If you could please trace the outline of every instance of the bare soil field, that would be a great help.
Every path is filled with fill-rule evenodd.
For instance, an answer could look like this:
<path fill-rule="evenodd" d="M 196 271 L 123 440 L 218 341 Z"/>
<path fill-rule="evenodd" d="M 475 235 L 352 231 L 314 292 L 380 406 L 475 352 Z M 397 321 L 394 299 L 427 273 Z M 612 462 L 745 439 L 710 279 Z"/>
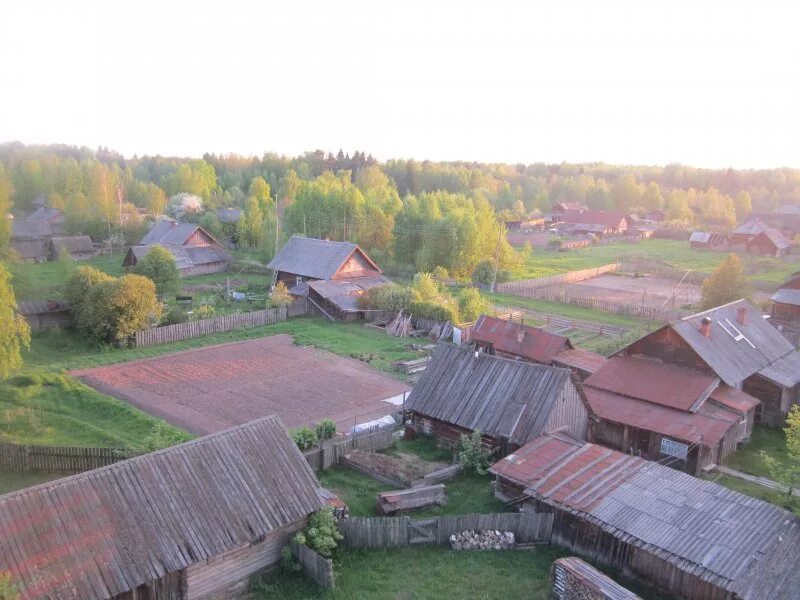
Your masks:
<path fill-rule="evenodd" d="M 394 479 L 410 483 L 422 478 L 431 473 L 451 465 L 445 462 L 439 462 L 427 461 L 414 454 L 403 452 L 399 452 L 393 455 L 377 452 L 356 450 L 346 456 L 349 460 L 370 470 L 376 471 Z"/>
<path fill-rule="evenodd" d="M 289 428 L 313 424 L 324 418 L 336 420 L 340 430 L 348 430 L 353 424 L 368 421 L 395 411 L 398 407 L 387 401 L 409 390 L 408 386 L 355 360 L 341 357 L 309 346 L 297 346 L 290 335 L 282 334 L 248 341 L 217 345 L 109 366 L 75 371 L 70 373 L 97 390 L 125 401 L 150 414 L 197 435 L 212 433 L 271 414 L 277 414 Z"/>
<path fill-rule="evenodd" d="M 628 304 L 643 304 L 650 307 L 679 308 L 685 305 L 699 302 L 701 295 L 700 285 L 682 285 L 673 303 L 671 299 L 678 282 L 673 280 L 653 275 L 649 275 L 639 278 L 619 275 L 605 274 L 593 278 L 578 282 L 566 284 L 560 284 L 543 288 L 550 290 L 564 290 L 568 294 L 600 298 L 611 301 Z"/>

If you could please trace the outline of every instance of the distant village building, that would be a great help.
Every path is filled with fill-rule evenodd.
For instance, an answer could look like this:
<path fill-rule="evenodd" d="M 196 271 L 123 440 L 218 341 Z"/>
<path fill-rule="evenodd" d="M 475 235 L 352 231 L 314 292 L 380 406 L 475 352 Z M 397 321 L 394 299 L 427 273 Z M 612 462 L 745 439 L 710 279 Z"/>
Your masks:
<path fill-rule="evenodd" d="M 404 406 L 411 416 L 412 426 L 420 432 L 430 434 L 447 443 L 457 445 L 462 434 L 480 430 L 485 446 L 506 454 L 545 432 L 563 428 L 576 438 L 585 439 L 589 412 L 585 398 L 578 384 L 572 378 L 568 369 L 552 367 L 495 357 L 466 348 L 440 343 L 421 378 L 408 397 Z"/>
<path fill-rule="evenodd" d="M 52 329 L 60 329 L 72 325 L 72 315 L 70 306 L 65 301 L 44 300 L 46 301 L 22 301 L 18 302 L 18 308 L 19 312 L 27 321 L 32 331 Z"/>
<path fill-rule="evenodd" d="M 551 543 L 567 548 L 579 556 L 633 576 L 677 598 L 692 600 L 796 600 L 800 589 L 800 519 L 784 509 L 658 464 L 601 446 L 575 440 L 562 433 L 552 433 L 533 440 L 489 468 L 496 479 L 496 497 L 520 506 L 522 511 L 553 515 Z"/>
<path fill-rule="evenodd" d="M 50 247 L 49 240 L 53 235 L 49 225 L 43 221 L 35 222 L 13 219 L 11 233 L 10 246 L 20 261 L 27 262 L 44 262 L 48 260 Z"/>
<path fill-rule="evenodd" d="M 664 326 L 632 343 L 618 352 L 617 356 L 644 357 L 713 375 L 728 386 L 749 394 L 762 402 L 755 410 L 755 420 L 773 426 L 782 426 L 790 407 L 800 401 L 800 352 L 752 306 L 744 300 L 738 300 L 679 320 Z"/>
<path fill-rule="evenodd" d="M 722 251 L 728 250 L 730 246 L 729 236 L 716 232 L 701 232 L 697 231 L 692 233 L 689 240 L 691 248 L 700 249 Z"/>
<path fill-rule="evenodd" d="M 764 213 L 760 212 L 751 213 L 747 218 L 748 221 L 757 219 L 769 226 L 778 229 L 790 240 L 800 234 L 800 205 L 782 205 L 769 212 Z"/>
<path fill-rule="evenodd" d="M 46 223 L 52 235 L 60 235 L 65 232 L 66 222 L 66 217 L 63 211 L 60 209 L 43 206 L 39 206 L 33 213 L 23 220 L 36 223 Z"/>
<path fill-rule="evenodd" d="M 800 270 L 783 283 L 780 288 L 771 298 L 772 304 L 770 322 L 780 330 L 789 341 L 795 345 L 800 344 Z"/>
<path fill-rule="evenodd" d="M 169 599 L 227 597 L 247 589 L 247 580 L 253 574 L 280 561 L 281 551 L 294 533 L 306 525 L 308 516 L 324 505 L 316 477 L 284 426 L 275 415 L 173 447 L 0 497 L 0 572 L 8 572 L 21 598 L 98 599 Z"/>
<path fill-rule="evenodd" d="M 388 283 L 381 270 L 357 244 L 293 236 L 267 266 L 276 273 L 276 281 L 283 281 L 295 297 L 307 297 L 311 306 L 331 320 L 353 320 L 364 316 L 364 310 L 359 303 L 359 299 L 372 288 Z"/>
<path fill-rule="evenodd" d="M 198 225 L 190 223 L 181 223 L 173 221 L 159 221 L 142 239 L 138 245 L 130 247 L 123 261 L 123 267 L 128 268 L 134 266 L 156 245 L 162 246 L 172 254 L 181 277 L 185 277 L 203 274 L 222 272 L 227 270 L 232 260 L 231 256 L 213 236 Z"/>
<path fill-rule="evenodd" d="M 82 260 L 90 258 L 96 254 L 96 250 L 94 244 L 89 236 L 72 236 L 68 237 L 53 237 L 50 241 L 50 258 L 57 261 L 64 253 L 73 260 Z"/>
<path fill-rule="evenodd" d="M 578 235 L 586 235 L 591 234 L 601 238 L 616 235 L 622 235 L 630 228 L 632 223 L 629 216 L 621 213 L 597 210 L 574 210 L 570 209 L 562 212 L 551 212 L 550 216 L 552 224 L 557 224 L 557 229 L 566 233 Z"/>
<path fill-rule="evenodd" d="M 241 209 L 235 208 L 220 208 L 215 211 L 215 214 L 220 223 L 234 225 L 238 223 L 241 217 L 242 212 Z"/>
<path fill-rule="evenodd" d="M 792 246 L 791 241 L 784 236 L 779 229 L 768 226 L 760 218 L 752 218 L 732 231 L 730 238 L 734 245 L 742 248 L 748 252 L 752 253 L 778 257 L 787 254 Z"/>
<path fill-rule="evenodd" d="M 586 350 L 575 349 L 568 338 L 517 322 L 485 315 L 481 315 L 472 330 L 471 339 L 475 346 L 488 354 L 546 365 L 553 365 L 569 367 L 583 380 L 587 377 L 606 361 L 605 357 Z"/>

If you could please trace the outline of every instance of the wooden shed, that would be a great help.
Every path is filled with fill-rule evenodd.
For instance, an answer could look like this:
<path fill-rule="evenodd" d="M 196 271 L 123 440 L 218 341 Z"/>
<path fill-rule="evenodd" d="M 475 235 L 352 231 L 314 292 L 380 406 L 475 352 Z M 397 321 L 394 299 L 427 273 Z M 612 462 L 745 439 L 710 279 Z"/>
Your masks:
<path fill-rule="evenodd" d="M 547 431 L 564 428 L 577 438 L 585 439 L 589 410 L 580 386 L 567 369 L 546 366 L 505 359 L 442 343 L 437 348 L 421 378 L 404 404 L 415 429 L 433 435 L 450 444 L 458 444 L 461 434 L 480 429 L 486 446 L 502 454 L 506 453 Z"/>
<path fill-rule="evenodd" d="M 23 301 L 18 303 L 19 313 L 24 316 L 30 327 L 34 331 L 53 329 L 60 329 L 71 325 L 73 320 L 70 306 L 65 301 L 45 300 L 43 301 Z"/>
<path fill-rule="evenodd" d="M 96 254 L 94 244 L 89 236 L 70 236 L 66 237 L 53 237 L 50 241 L 50 256 L 51 260 L 58 260 L 62 254 L 66 254 L 73 260 L 81 260 L 90 258 Z"/>
<path fill-rule="evenodd" d="M 314 511 L 322 506 L 317 478 L 277 417 L 271 416 L 174 447 L 0 497 L 0 572 L 7 571 L 22 600 L 37 598 L 80 599 L 137 599 L 179 600 L 215 596 L 226 597 L 243 586 L 253 573 L 279 562 L 281 549 Z"/>
<path fill-rule="evenodd" d="M 655 586 L 671 596 L 693 600 L 797 600 L 800 587 L 800 519 L 784 509 L 658 464 L 593 444 L 573 440 L 562 434 L 544 435 L 493 465 L 489 471 L 495 475 L 497 496 L 521 506 L 524 512 L 553 514 L 551 543 L 567 548 L 588 561 L 603 564 Z"/>

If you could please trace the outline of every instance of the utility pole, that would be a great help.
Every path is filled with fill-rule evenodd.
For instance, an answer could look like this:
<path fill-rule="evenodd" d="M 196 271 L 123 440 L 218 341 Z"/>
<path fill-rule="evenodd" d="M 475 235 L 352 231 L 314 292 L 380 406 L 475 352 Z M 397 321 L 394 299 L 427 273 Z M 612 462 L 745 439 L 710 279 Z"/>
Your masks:
<path fill-rule="evenodd" d="M 275 255 L 277 255 L 279 248 L 279 218 L 280 220 L 279 211 L 279 197 L 276 192 L 276 222 L 275 245 Z"/>
<path fill-rule="evenodd" d="M 500 226 L 498 233 L 498 237 L 495 254 L 495 260 L 494 271 L 492 281 L 490 288 L 490 292 L 494 293 L 495 289 L 498 271 L 499 265 L 499 249 L 504 227 Z"/>

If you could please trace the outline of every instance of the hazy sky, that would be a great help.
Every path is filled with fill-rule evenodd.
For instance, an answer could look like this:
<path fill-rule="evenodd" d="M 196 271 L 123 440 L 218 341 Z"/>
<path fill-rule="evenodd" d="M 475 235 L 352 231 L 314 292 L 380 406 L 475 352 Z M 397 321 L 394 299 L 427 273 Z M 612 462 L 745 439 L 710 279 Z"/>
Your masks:
<path fill-rule="evenodd" d="M 108 146 L 126 154 L 199 155 L 206 151 L 260 154 L 266 150 L 294 155 L 305 150 L 366 150 L 380 159 L 399 157 L 517 162 L 599 161 L 644 164 L 677 162 L 712 167 L 800 167 L 800 6 L 793 2 L 615 1 L 501 2 L 496 0 L 447 2 L 427 1 L 236 2 L 107 1 L 103 2 L 6 0 L 0 10 L 0 141 Z"/>

